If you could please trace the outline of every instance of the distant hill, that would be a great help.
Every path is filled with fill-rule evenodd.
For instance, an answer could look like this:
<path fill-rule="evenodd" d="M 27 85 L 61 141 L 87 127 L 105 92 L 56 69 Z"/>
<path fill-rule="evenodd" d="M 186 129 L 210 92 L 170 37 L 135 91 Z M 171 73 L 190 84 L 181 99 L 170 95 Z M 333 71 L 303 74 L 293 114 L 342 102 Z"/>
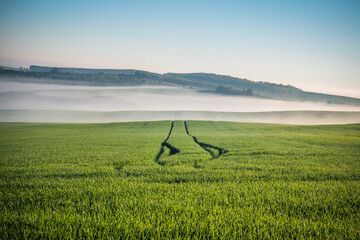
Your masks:
<path fill-rule="evenodd" d="M 19 71 L 28 71 L 29 69 L 21 67 L 17 68 L 12 67 L 0 66 L 0 69 L 8 70 Z"/>
<path fill-rule="evenodd" d="M 127 69 L 101 69 L 81 68 L 72 68 L 56 67 L 56 69 L 64 73 L 82 73 L 86 74 L 97 73 L 101 73 L 120 74 L 125 74 L 134 75 L 135 71 L 137 70 Z M 29 67 L 29 71 L 36 72 L 51 72 L 54 68 L 54 67 L 32 65 Z"/>
<path fill-rule="evenodd" d="M 311 101 L 338 104 L 360 105 L 360 99 L 348 97 L 304 91 L 291 85 L 285 85 L 266 82 L 256 82 L 247 79 L 209 73 L 173 73 L 159 74 L 140 70 L 122 69 L 99 69 L 46 67 L 31 65 L 29 71 L 0 67 L 0 76 L 8 76 L 25 78 L 29 81 L 38 81 L 65 84 L 69 84 L 107 86 L 127 86 L 150 85 L 165 85 L 195 88 L 201 91 L 211 92 L 215 94 L 246 95 L 256 97 L 298 101 Z M 245 90 L 253 94 L 246 94 Z M 223 87 L 219 92 L 219 86 Z"/>
<path fill-rule="evenodd" d="M 360 99 L 356 98 L 311 92 L 303 91 L 303 90 L 290 85 L 285 85 L 266 82 L 257 82 L 246 79 L 239 78 L 223 75 L 212 74 L 204 73 L 188 73 L 184 74 L 172 73 L 164 74 L 168 76 L 178 77 L 193 81 L 193 82 L 198 84 L 201 83 L 206 84 L 206 87 L 210 89 L 214 89 L 221 85 L 240 89 L 251 89 L 255 95 L 267 98 L 287 100 L 303 101 L 326 102 L 326 103 L 343 104 L 360 105 Z"/>

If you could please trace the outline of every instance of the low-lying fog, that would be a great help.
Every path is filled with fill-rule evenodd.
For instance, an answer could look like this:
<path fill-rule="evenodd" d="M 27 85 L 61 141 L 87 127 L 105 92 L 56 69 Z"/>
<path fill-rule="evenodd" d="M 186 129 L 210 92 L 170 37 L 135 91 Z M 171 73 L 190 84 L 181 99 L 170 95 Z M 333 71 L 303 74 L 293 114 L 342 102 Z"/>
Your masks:
<path fill-rule="evenodd" d="M 162 87 L 98 87 L 46 84 L 28 83 L 0 81 L 0 109 L 22 109 L 45 110 L 74 110 L 97 111 L 209 111 L 232 112 L 253 112 L 276 111 L 310 110 L 335 111 L 360 111 L 360 106 L 351 106 L 309 102 L 298 102 L 263 99 L 251 97 L 227 96 L 212 94 L 199 93 L 190 89 Z"/>
<path fill-rule="evenodd" d="M 354 106 L 309 102 L 298 102 L 263 99 L 251 97 L 229 96 L 205 93 L 200 93 L 191 89 L 158 86 L 132 87 L 97 87 L 15 82 L 0 80 L 0 121 L 15 122 L 108 122 L 166 120 L 205 120 L 251 122 L 285 123 L 292 124 L 321 124 L 360 123 L 360 106 Z M 328 112 L 316 112 L 318 111 L 330 111 Z"/>

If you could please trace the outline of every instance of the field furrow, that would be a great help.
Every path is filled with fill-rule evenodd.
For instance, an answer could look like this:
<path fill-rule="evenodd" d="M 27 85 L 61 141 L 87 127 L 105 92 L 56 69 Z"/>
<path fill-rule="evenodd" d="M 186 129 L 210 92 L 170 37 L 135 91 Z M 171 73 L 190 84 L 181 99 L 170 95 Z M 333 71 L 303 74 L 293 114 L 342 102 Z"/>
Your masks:
<path fill-rule="evenodd" d="M 193 138 L 194 142 L 204 149 L 206 151 L 210 153 L 212 157 L 212 159 L 217 158 L 224 154 L 228 152 L 229 151 L 222 148 L 206 143 L 201 142 L 200 143 L 196 137 L 190 134 L 188 128 L 187 123 L 188 122 L 184 121 L 185 129 L 186 129 L 186 133 Z"/>
<path fill-rule="evenodd" d="M 172 124 L 171 131 L 168 136 L 165 143 L 163 143 L 164 147 L 168 146 L 170 150 L 169 154 L 158 154 L 159 158 L 156 161 L 162 165 L 168 165 L 172 166 L 181 165 L 187 165 L 197 167 L 201 162 L 210 158 L 206 151 L 193 142 L 192 138 L 187 134 L 184 125 L 183 121 L 173 121 Z M 172 151 L 177 154 L 171 154 Z"/>
<path fill-rule="evenodd" d="M 167 137 L 161 144 L 161 146 L 160 150 L 155 159 L 155 163 L 156 162 L 161 165 L 165 165 L 167 163 L 165 162 L 160 160 L 161 155 L 164 154 L 164 148 L 167 148 L 169 150 L 168 155 L 169 156 L 176 154 L 180 152 L 181 151 L 167 142 L 171 135 L 174 124 L 174 121 L 172 121 L 168 136 Z"/>

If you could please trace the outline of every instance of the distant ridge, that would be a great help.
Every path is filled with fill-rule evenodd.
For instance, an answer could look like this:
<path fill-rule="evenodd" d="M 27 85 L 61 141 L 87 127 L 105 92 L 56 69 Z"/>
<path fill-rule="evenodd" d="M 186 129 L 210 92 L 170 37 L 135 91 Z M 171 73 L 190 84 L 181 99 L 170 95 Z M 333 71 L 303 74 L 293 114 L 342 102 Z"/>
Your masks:
<path fill-rule="evenodd" d="M 100 73 L 119 74 L 125 74 L 134 75 L 136 71 L 137 70 L 129 69 L 102 69 L 82 68 L 75 68 L 55 67 L 41 66 L 35 65 L 31 65 L 29 68 L 30 71 L 37 72 L 51 72 L 55 68 L 62 72 L 67 73 L 78 73 L 85 74 Z"/>
<path fill-rule="evenodd" d="M 184 87 L 198 89 L 199 93 L 203 92 L 217 94 L 223 94 L 244 93 L 252 93 L 251 96 L 254 97 L 274 99 L 294 101 L 303 101 L 322 102 L 330 104 L 337 104 L 360 105 L 360 99 L 350 97 L 304 91 L 293 86 L 259 81 L 259 82 L 248 80 L 248 79 L 210 73 L 170 73 L 160 74 L 146 71 L 131 69 L 101 69 L 79 68 L 72 68 L 54 67 L 31 65 L 29 71 L 25 70 L 10 69 L 5 67 L 0 67 L 0 76 L 15 77 L 19 81 L 30 81 L 50 83 L 79 85 L 96 86 L 130 86 L 153 85 L 160 85 Z M 231 90 L 219 92 L 215 90 L 221 85 L 226 87 Z"/>

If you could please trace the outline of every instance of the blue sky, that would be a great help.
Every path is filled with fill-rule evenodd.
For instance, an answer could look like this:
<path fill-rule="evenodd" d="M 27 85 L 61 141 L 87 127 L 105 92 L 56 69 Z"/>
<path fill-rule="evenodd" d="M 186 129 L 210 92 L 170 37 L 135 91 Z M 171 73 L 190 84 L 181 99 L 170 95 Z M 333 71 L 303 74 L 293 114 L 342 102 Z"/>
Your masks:
<path fill-rule="evenodd" d="M 342 0 L 337 1 L 326 0 L 224 1 L 106 1 L 34 1 L 2 0 L 0 4 L 0 65 L 27 67 L 31 64 L 54 66 L 65 66 L 103 68 L 127 68 L 148 70 L 161 73 L 166 72 L 210 72 L 248 78 L 252 80 L 290 84 L 304 88 L 336 93 L 339 90 L 360 96 L 360 1 Z"/>

